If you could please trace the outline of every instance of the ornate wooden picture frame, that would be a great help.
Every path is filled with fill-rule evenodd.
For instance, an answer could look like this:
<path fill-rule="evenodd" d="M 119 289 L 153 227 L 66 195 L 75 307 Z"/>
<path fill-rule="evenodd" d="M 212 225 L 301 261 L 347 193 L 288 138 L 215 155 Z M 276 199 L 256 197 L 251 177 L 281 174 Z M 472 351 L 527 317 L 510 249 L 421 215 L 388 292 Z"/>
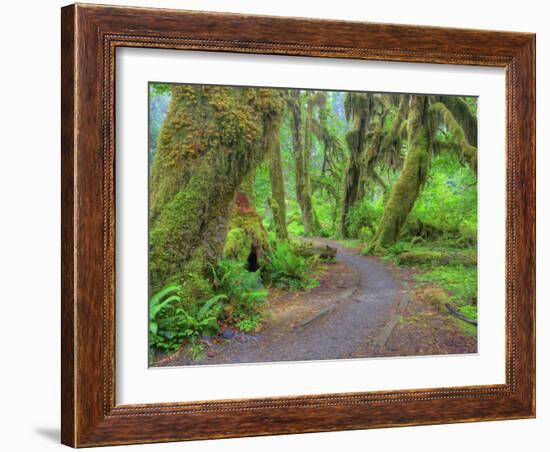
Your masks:
<path fill-rule="evenodd" d="M 476 421 L 529 418 L 535 417 L 535 38 L 534 34 L 288 18 L 75 4 L 62 8 L 62 434 L 62 443 L 76 447 L 235 437 Z M 506 73 L 506 383 L 499 385 L 313 395 L 251 399 L 133 405 L 116 405 L 115 396 L 115 81 L 116 49 L 123 47 L 226 52 L 501 67 Z"/>

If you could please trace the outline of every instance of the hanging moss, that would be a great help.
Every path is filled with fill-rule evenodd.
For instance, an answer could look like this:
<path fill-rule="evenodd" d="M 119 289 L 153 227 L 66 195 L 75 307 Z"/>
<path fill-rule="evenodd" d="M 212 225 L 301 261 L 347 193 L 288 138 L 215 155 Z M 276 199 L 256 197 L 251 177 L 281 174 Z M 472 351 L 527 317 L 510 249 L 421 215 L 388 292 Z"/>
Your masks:
<path fill-rule="evenodd" d="M 409 103 L 409 95 L 401 95 L 399 101 L 397 111 L 392 119 L 391 126 L 383 129 L 381 141 L 379 145 L 380 149 L 377 159 L 378 163 L 382 163 L 386 167 L 395 170 L 402 168 L 403 160 L 401 155 L 402 143 L 406 137 L 406 132 L 407 128 L 406 121 Z"/>
<path fill-rule="evenodd" d="M 477 131 L 478 133 L 477 116 L 475 110 L 468 104 L 464 98 L 457 96 L 436 96 L 434 102 L 435 103 L 439 102 L 445 105 L 456 121 L 460 125 L 469 144 L 473 146 L 477 146 Z"/>
<path fill-rule="evenodd" d="M 348 237 L 349 212 L 353 205 L 357 202 L 360 197 L 360 189 L 361 181 L 363 177 L 364 161 L 363 155 L 365 151 L 367 131 L 373 104 L 371 94 L 349 92 L 346 97 L 344 105 L 346 114 L 348 121 L 353 121 L 353 129 L 348 132 L 346 136 L 346 140 L 348 144 L 349 154 L 345 175 L 340 224 L 340 233 L 343 238 Z"/>
<path fill-rule="evenodd" d="M 477 174 L 477 148 L 471 145 L 467 138 L 464 130 L 452 113 L 445 104 L 439 102 L 432 105 L 430 109 L 432 113 L 434 113 L 436 117 L 440 117 L 441 119 L 447 126 L 454 142 L 451 144 L 456 144 L 456 148 L 459 152 L 459 157 L 467 162 L 475 173 Z"/>

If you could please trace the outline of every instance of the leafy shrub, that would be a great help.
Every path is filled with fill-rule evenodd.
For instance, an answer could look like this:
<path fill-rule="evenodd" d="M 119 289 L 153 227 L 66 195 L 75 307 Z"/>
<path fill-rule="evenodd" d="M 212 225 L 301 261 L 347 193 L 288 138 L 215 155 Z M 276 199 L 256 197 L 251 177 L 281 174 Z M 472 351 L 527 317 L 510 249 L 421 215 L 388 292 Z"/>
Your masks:
<path fill-rule="evenodd" d="M 294 252 L 289 244 L 285 242 L 281 242 L 272 250 L 268 257 L 267 262 L 263 270 L 264 277 L 269 283 L 278 287 L 294 290 L 302 289 L 311 287 L 315 281 L 310 276 L 310 271 L 313 260 L 299 256 Z"/>
<path fill-rule="evenodd" d="M 296 201 L 291 199 L 287 199 L 287 226 L 288 234 L 292 236 L 302 236 L 304 233 L 304 228 L 302 222 L 301 211 L 299 206 Z"/>
<path fill-rule="evenodd" d="M 246 318 L 254 314 L 258 314 L 261 306 L 265 304 L 267 300 L 268 291 L 263 286 L 259 271 L 255 272 L 250 272 L 245 268 L 245 264 L 231 260 L 221 260 L 217 267 L 212 269 L 213 281 L 212 285 L 216 294 L 225 296 L 226 302 L 225 312 L 233 319 L 238 320 Z"/>
<path fill-rule="evenodd" d="M 220 300 L 226 299 L 226 295 L 218 294 L 204 302 L 196 302 L 190 310 L 182 308 L 181 286 L 171 285 L 161 290 L 152 296 L 149 303 L 149 322 L 150 344 L 151 349 L 157 349 L 167 351 L 175 351 L 180 345 L 183 340 L 188 340 L 195 350 L 197 337 L 207 334 L 211 334 L 219 329 L 217 320 L 221 312 Z"/>
<path fill-rule="evenodd" d="M 151 334 L 156 335 L 159 333 L 159 319 L 162 318 L 163 314 L 173 308 L 174 302 L 180 302 L 181 300 L 179 293 L 181 286 L 175 285 L 171 285 L 161 290 L 152 296 L 149 302 L 149 329 Z"/>
<path fill-rule="evenodd" d="M 477 241 L 477 189 L 476 176 L 470 169 L 461 164 L 457 157 L 447 152 L 434 158 L 428 180 L 414 206 L 403 232 L 403 236 L 419 234 L 418 225 L 422 225 L 423 233 L 431 241 L 436 240 L 445 242 L 449 245 L 464 247 L 474 245 Z M 408 232 L 407 227 L 413 226 Z"/>
<path fill-rule="evenodd" d="M 258 330 L 262 320 L 261 316 L 257 315 L 253 315 L 248 318 L 238 321 L 236 325 L 238 329 L 244 332 L 253 332 Z"/>
<path fill-rule="evenodd" d="M 339 216 L 338 217 L 339 212 L 337 204 L 335 207 L 333 200 L 327 199 L 325 193 L 319 193 L 316 199 L 315 208 L 315 213 L 319 222 L 320 228 L 317 232 L 316 235 L 320 237 L 330 237 L 336 234 L 335 226 L 338 224 Z"/>
<path fill-rule="evenodd" d="M 373 202 L 365 198 L 353 205 L 348 214 L 348 232 L 351 237 L 366 241 L 371 239 L 375 232 L 375 226 L 378 224 L 383 212 L 382 199 L 380 198 Z"/>
<path fill-rule="evenodd" d="M 399 255 L 412 249 L 414 247 L 409 243 L 401 240 L 394 243 L 388 247 L 384 251 L 384 259 L 392 261 L 397 263 Z"/>

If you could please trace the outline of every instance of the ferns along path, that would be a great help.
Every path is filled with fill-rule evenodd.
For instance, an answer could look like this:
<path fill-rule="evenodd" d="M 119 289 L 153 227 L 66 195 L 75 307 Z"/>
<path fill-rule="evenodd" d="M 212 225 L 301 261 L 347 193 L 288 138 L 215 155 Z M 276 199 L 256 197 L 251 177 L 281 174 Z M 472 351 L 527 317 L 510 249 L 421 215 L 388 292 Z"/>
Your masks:
<path fill-rule="evenodd" d="M 329 244 L 337 249 L 336 261 L 350 267 L 357 274 L 357 278 L 348 278 L 328 300 L 312 312 L 307 309 L 308 315 L 303 315 L 300 309 L 296 309 L 296 314 L 291 322 L 281 325 L 274 318 L 259 334 L 249 335 L 237 334 L 234 340 L 227 341 L 214 345 L 214 353 L 194 361 L 188 356 L 181 356 L 171 361 L 171 365 L 194 364 L 214 364 L 248 362 L 296 361 L 349 358 L 360 356 L 375 356 L 374 345 L 378 336 L 391 317 L 392 308 L 399 297 L 400 284 L 377 258 L 361 256 L 356 250 L 349 250 L 334 242 L 315 238 L 316 242 Z M 314 304 L 316 300 L 314 295 L 297 298 L 295 304 Z"/>

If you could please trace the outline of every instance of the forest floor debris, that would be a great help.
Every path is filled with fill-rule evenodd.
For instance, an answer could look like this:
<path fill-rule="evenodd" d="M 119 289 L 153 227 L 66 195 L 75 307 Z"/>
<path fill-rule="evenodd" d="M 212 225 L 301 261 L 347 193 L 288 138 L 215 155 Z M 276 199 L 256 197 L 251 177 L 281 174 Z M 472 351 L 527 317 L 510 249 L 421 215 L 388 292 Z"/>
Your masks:
<path fill-rule="evenodd" d="M 400 317 L 385 345 L 382 356 L 420 356 L 477 353 L 477 328 L 452 316 L 444 306 L 448 296 L 442 289 L 434 285 L 417 284 L 416 277 L 419 271 L 415 269 L 399 267 L 392 264 L 393 273 L 400 279 L 410 285 L 409 295 L 410 300 Z"/>

